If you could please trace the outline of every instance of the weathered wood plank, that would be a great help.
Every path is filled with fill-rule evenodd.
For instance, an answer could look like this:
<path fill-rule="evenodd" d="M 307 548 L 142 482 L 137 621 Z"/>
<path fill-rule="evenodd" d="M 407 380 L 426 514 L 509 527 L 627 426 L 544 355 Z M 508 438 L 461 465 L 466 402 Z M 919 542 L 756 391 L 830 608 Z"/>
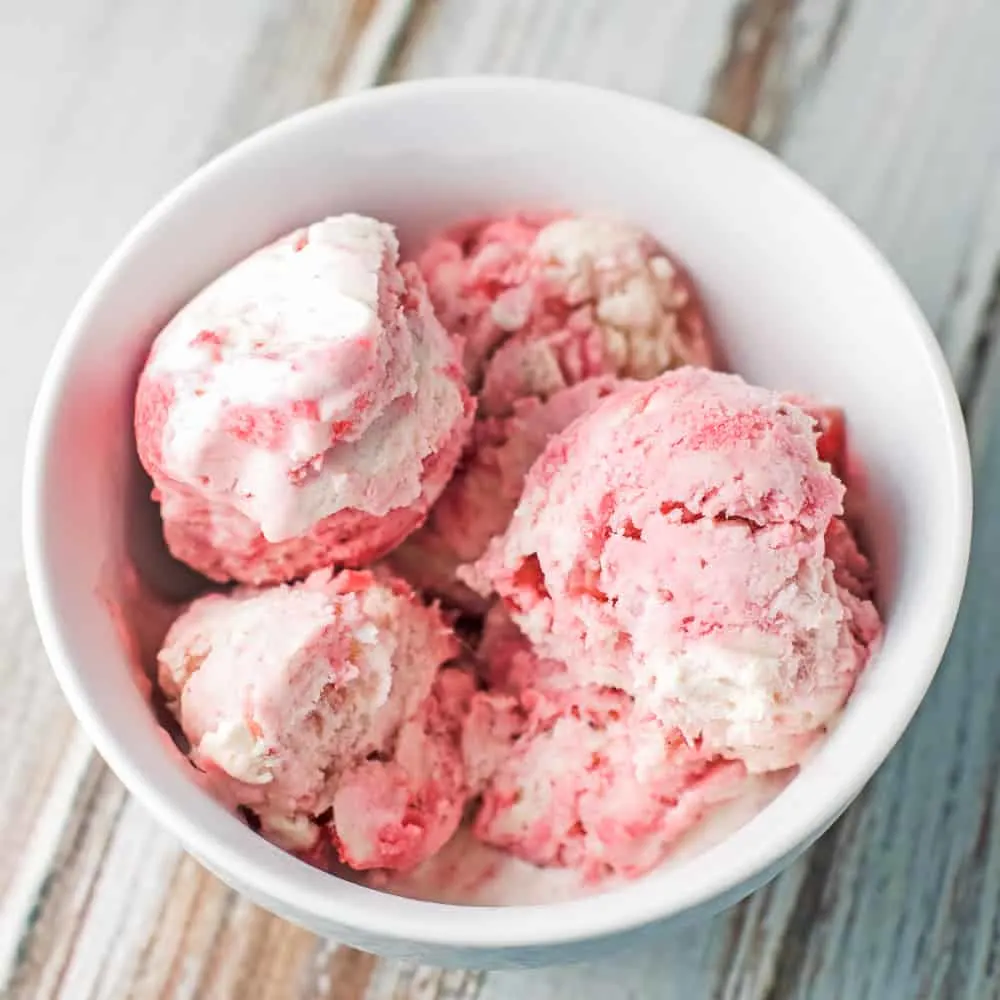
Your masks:
<path fill-rule="evenodd" d="M 705 114 L 722 125 L 760 141 L 764 140 L 768 130 L 764 127 L 773 117 L 773 99 L 770 94 L 773 81 L 779 80 L 782 74 L 785 53 L 789 45 L 789 27 L 794 9 L 794 0 L 754 0 L 741 6 L 733 18 L 727 55 L 716 76 Z"/>
<path fill-rule="evenodd" d="M 468 4 L 465 0 L 439 0 L 425 6 L 403 43 L 400 56 L 391 74 L 392 80 L 477 73 L 496 73 L 572 79 L 615 88 L 695 111 L 706 104 L 719 57 L 725 50 L 732 14 L 739 0 L 662 0 L 654 5 L 643 0 L 618 0 L 613 5 L 600 0 L 507 0 L 503 3 Z"/>
<path fill-rule="evenodd" d="M 220 113 L 216 133 L 201 152 L 204 157 L 281 118 L 340 93 L 377 84 L 410 15 L 410 0 L 350 0 L 333 4 L 322 0 L 296 0 L 290 4 L 271 1 L 267 18 L 249 58 L 233 86 L 227 106 Z"/>
<path fill-rule="evenodd" d="M 20 580 L 13 586 L 6 588 L 0 599 L 6 617 L 0 619 L 0 646 L 4 654 L 0 666 L 0 685 L 6 710 L 0 717 L 0 744 L 4 749 L 5 766 L 0 776 L 0 814 L 19 820 L 4 824 L 0 854 L 0 898 L 18 897 L 41 879 L 66 817 L 63 806 L 70 801 L 71 791 L 82 779 L 81 766 L 72 763 L 89 759 L 89 747 L 75 739 L 75 728 L 46 663 Z M 63 794 L 53 795 L 53 790 L 64 780 L 68 786 Z M 18 863 L 16 859 L 30 858 L 33 864 Z M 8 936 L 0 933 L 0 942 Z"/>

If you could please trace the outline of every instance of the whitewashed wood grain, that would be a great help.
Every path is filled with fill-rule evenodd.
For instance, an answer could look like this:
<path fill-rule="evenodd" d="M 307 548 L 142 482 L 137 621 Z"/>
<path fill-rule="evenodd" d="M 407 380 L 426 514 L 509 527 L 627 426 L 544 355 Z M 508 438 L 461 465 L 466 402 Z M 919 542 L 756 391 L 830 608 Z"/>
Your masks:
<path fill-rule="evenodd" d="M 666 102 L 686 110 L 699 110 L 707 103 L 716 66 L 726 48 L 730 21 L 739 4 L 733 0 L 667 0 L 655 4 L 642 0 L 621 0 L 612 4 L 599 0 L 513 0 L 502 3 L 466 3 L 461 0 L 440 0 L 426 5 L 389 76 L 394 79 L 475 73 L 503 73 L 572 79 L 612 87 Z"/>
<path fill-rule="evenodd" d="M 383 962 L 321 942 L 236 898 L 179 850 L 122 791 L 80 739 L 44 668 L 18 592 L 0 600 L 0 693 L 13 710 L 0 714 L 0 748 L 13 762 L 0 786 L 6 824 L 0 866 L 0 990 L 6 956 L 11 998 L 151 997 L 524 998 L 670 997 L 847 1000 L 1000 996 L 996 908 L 1000 882 L 994 795 L 1000 740 L 993 722 L 1000 702 L 993 607 L 1000 555 L 1000 448 L 993 433 L 1000 373 L 995 347 L 1000 318 L 1000 79 L 1000 8 L 990 0 L 624 0 L 474 0 L 321 2 L 313 0 L 128 5 L 107 0 L 47 0 L 37 5 L 0 6 L 0 64 L 40 83 L 33 95 L 0 89 L 0 105 L 18 141 L 0 156 L 0 190 L 24 192 L 16 199 L 0 197 L 0 217 L 15 240 L 0 240 L 0 290 L 15 328 L 38 343 L 50 344 L 63 312 L 98 259 L 146 202 L 207 154 L 259 125 L 328 95 L 382 78 L 468 72 L 513 72 L 584 79 L 710 113 L 773 147 L 853 215 L 897 265 L 938 328 L 969 404 L 979 481 L 977 539 L 968 596 L 948 659 L 915 726 L 856 807 L 803 861 L 735 911 L 630 956 L 574 969 L 482 975 Z M 34 348 L 11 398 L 21 421 L 44 350 Z M 0 490 L 0 525 L 15 502 Z"/>

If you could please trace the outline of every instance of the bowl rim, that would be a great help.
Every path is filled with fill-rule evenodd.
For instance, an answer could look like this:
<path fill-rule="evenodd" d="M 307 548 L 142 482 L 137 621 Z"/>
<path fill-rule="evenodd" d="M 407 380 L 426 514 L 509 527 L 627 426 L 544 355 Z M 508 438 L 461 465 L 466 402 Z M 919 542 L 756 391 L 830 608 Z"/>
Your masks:
<path fill-rule="evenodd" d="M 367 935 L 430 946 L 501 950 L 570 944 L 619 934 L 702 907 L 752 879 L 772 874 L 834 821 L 881 765 L 913 717 L 936 672 L 954 624 L 964 584 L 971 539 L 972 491 L 971 459 L 959 402 L 942 352 L 928 324 L 906 287 L 874 246 L 847 216 L 770 152 L 712 122 L 650 100 L 587 84 L 503 76 L 467 76 L 398 83 L 339 98 L 297 113 L 251 135 L 208 161 L 162 197 L 128 232 L 93 277 L 69 317 L 48 363 L 31 419 L 24 464 L 22 538 L 29 593 L 48 659 L 72 710 L 105 761 L 142 804 L 195 855 L 225 879 L 234 871 L 249 890 L 293 911 Z M 313 869 L 314 880 L 297 879 L 294 886 L 280 865 L 260 863 L 268 856 L 250 848 L 241 855 L 213 829 L 189 815 L 186 806 L 146 780 L 127 747 L 105 723 L 81 680 L 76 658 L 63 633 L 49 582 L 51 570 L 42 516 L 48 454 L 62 387 L 72 377 L 74 352 L 113 277 L 143 238 L 160 224 L 189 193 L 234 164 L 298 132 L 333 122 L 345 112 L 421 97 L 475 95 L 504 91 L 529 99 L 544 90 L 549 96 L 590 103 L 595 113 L 621 113 L 661 120 L 672 117 L 729 149 L 734 158 L 757 158 L 851 237 L 857 253 L 891 285 L 931 369 L 950 444 L 947 474 L 959 516 L 952 525 L 951 561 L 942 570 L 938 604 L 920 619 L 926 653 L 910 685 L 895 695 L 885 726 L 873 735 L 863 755 L 827 791 L 818 810 L 788 817 L 728 866 L 706 866 L 668 898 L 649 890 L 644 877 L 595 895 L 548 903 L 484 907 L 406 899 L 367 889 L 343 897 L 323 891 L 323 881 L 331 876 Z"/>

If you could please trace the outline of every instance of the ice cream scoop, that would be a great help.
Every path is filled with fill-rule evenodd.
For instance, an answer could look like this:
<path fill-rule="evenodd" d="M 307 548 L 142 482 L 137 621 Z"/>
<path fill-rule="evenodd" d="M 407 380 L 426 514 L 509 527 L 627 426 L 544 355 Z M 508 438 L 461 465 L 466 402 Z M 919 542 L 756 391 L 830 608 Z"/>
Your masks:
<path fill-rule="evenodd" d="M 435 318 L 416 267 L 398 264 L 398 245 L 392 227 L 369 218 L 347 215 L 328 219 L 292 233 L 236 264 L 181 309 L 156 338 L 136 391 L 135 425 L 139 456 L 153 479 L 169 547 L 178 558 L 213 579 L 260 583 L 291 579 L 328 564 L 370 564 L 417 527 L 446 483 L 462 450 L 473 407 L 462 382 L 456 347 Z"/>
<path fill-rule="evenodd" d="M 736 376 L 687 367 L 614 394 L 551 441 L 528 475 L 521 501 L 504 536 L 493 542 L 468 579 L 484 590 L 495 587 L 518 624 L 543 655 L 571 664 L 581 682 L 612 677 L 640 708 L 702 750 L 742 761 L 754 772 L 795 764 L 843 705 L 880 632 L 878 616 L 865 591 L 849 589 L 845 541 L 836 520 L 842 512 L 843 485 L 817 453 L 815 421 L 801 409 L 769 390 L 752 387 Z"/>
<path fill-rule="evenodd" d="M 711 364 L 708 324 L 691 278 L 648 233 L 625 222 L 605 217 L 520 214 L 457 225 L 430 242 L 418 262 L 427 280 L 432 301 L 446 328 L 464 337 L 466 377 L 479 394 L 481 414 L 509 414 L 515 400 L 528 396 L 543 398 L 588 377 L 605 374 L 645 380 L 679 364 Z"/>
<path fill-rule="evenodd" d="M 461 821 L 466 800 L 467 784 L 463 758 L 460 751 L 462 727 L 475 686 L 471 672 L 453 666 L 439 671 L 432 688 L 417 713 L 399 729 L 391 754 L 371 754 L 343 774 L 333 798 L 335 844 L 341 860 L 354 869 L 408 870 L 435 854 L 449 840 Z"/>
<path fill-rule="evenodd" d="M 464 677 L 444 679 L 439 667 L 457 653 L 457 641 L 436 610 L 423 605 L 403 582 L 356 571 L 337 573 L 318 571 L 301 583 L 203 596 L 191 604 L 170 629 L 158 658 L 159 685 L 188 742 L 190 760 L 205 773 L 207 785 L 227 805 L 250 811 L 265 836 L 284 847 L 307 855 L 329 840 L 337 846 L 342 860 L 355 867 L 410 867 L 439 848 L 458 825 L 465 796 L 465 777 L 459 750 L 458 728 Z"/>
<path fill-rule="evenodd" d="M 573 668 L 541 657 L 498 607 L 489 615 L 480 654 L 491 690 L 474 694 L 464 728 L 463 748 L 473 790 L 479 794 L 472 829 L 479 839 L 539 865 L 574 867 L 592 881 L 610 874 L 641 875 L 662 861 L 672 846 L 714 806 L 738 794 L 744 785 L 744 765 L 703 752 L 638 708 L 633 698 L 623 690 L 576 682 Z"/>

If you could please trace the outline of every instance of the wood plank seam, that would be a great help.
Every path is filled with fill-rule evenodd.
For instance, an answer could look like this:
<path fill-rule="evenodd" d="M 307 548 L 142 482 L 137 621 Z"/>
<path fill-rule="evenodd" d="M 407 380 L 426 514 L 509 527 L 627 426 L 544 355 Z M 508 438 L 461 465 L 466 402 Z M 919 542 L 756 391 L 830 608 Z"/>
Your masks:
<path fill-rule="evenodd" d="M 773 84 L 789 41 L 789 29 L 796 0 L 745 0 L 733 18 L 729 46 L 716 73 L 706 113 L 711 118 L 728 128 L 756 139 L 765 139 L 757 125 L 765 113 L 777 122 L 781 117 L 782 90 Z M 778 126 L 774 124 L 770 129 L 777 133 Z"/>
<path fill-rule="evenodd" d="M 968 359 L 965 365 L 965 377 L 959 384 L 959 390 L 963 411 L 971 427 L 975 406 L 984 385 L 984 377 L 1000 338 L 1000 260 L 998 260 L 986 300 L 983 305 L 972 342 L 968 349 Z"/>

